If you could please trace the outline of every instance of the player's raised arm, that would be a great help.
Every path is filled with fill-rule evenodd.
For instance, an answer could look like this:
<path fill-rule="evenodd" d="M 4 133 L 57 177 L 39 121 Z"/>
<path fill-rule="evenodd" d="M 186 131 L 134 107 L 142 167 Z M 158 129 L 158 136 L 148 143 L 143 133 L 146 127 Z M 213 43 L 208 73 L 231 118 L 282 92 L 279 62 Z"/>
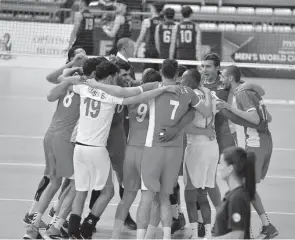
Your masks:
<path fill-rule="evenodd" d="M 172 58 L 170 59 L 174 58 L 175 51 L 176 49 L 177 33 L 178 25 L 180 24 L 176 24 L 172 31 L 171 35 L 171 39 L 169 53 L 169 58 Z"/>
<path fill-rule="evenodd" d="M 76 73 L 79 73 L 77 74 L 82 75 L 82 69 L 79 67 L 75 67 L 77 68 L 72 68 L 66 69 L 62 72 L 64 73 L 58 77 L 57 81 L 60 83 L 66 80 L 74 79 L 73 80 L 75 81 L 77 79 L 76 76 L 72 76 Z"/>
<path fill-rule="evenodd" d="M 150 26 L 150 19 L 144 19 L 142 23 L 141 28 L 140 34 L 136 42 L 135 47 L 135 51 L 133 52 L 135 52 L 134 56 L 136 57 L 141 43 L 143 42 L 144 38 L 146 35 L 147 31 Z"/>
<path fill-rule="evenodd" d="M 114 22 L 113 28 L 110 31 L 107 26 L 104 25 L 102 28 L 106 35 L 111 38 L 114 38 L 119 30 L 122 22 L 122 17 L 121 15 L 117 15 Z"/>
<path fill-rule="evenodd" d="M 74 26 L 70 36 L 69 46 L 68 49 L 70 49 L 74 43 L 76 39 L 77 34 L 80 27 L 81 21 L 83 20 L 83 16 L 81 12 L 77 12 L 76 14 L 75 12 L 74 21 Z"/>
<path fill-rule="evenodd" d="M 194 91 L 191 91 L 192 97 L 191 105 L 197 110 L 205 117 L 210 117 L 212 114 L 212 99 L 210 90 L 206 88 L 201 88 L 201 91 L 204 93 L 205 97 L 204 99 L 201 99 L 201 95 L 198 96 Z"/>
<path fill-rule="evenodd" d="M 155 32 L 155 46 L 159 54 L 160 54 L 160 38 L 159 33 L 160 25 L 159 23 L 156 27 Z"/>

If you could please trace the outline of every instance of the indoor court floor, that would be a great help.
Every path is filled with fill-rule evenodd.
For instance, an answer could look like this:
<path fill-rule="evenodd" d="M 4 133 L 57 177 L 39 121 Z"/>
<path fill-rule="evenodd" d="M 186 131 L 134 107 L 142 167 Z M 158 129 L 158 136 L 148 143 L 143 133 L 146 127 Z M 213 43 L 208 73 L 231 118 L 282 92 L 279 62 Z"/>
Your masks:
<path fill-rule="evenodd" d="M 0 211 L 2 218 L 0 218 L 0 239 L 19 239 L 23 237 L 25 229 L 22 219 L 30 207 L 32 199 L 44 169 L 44 156 L 42 144 L 43 137 L 50 123 L 56 104 L 47 102 L 46 95 L 52 86 L 44 77 L 52 70 L 47 68 L 9 67 L 0 67 L 0 158 Z M 268 175 L 264 182 L 258 187 L 266 209 L 272 222 L 279 230 L 280 234 L 278 238 L 285 239 L 295 239 L 295 233 L 294 225 L 295 219 L 295 129 L 294 125 L 295 121 L 295 81 L 285 80 L 248 79 L 246 80 L 260 84 L 266 89 L 265 99 L 269 110 L 273 117 L 273 121 L 270 126 L 273 136 L 274 150 Z M 116 185 L 116 195 L 106 210 L 97 226 L 98 231 L 93 238 L 110 238 L 114 219 L 114 215 L 118 201 L 118 188 Z M 260 222 L 257 214 L 253 211 L 252 218 L 253 235 L 257 235 L 260 228 Z M 177 232 L 173 238 L 189 238 L 189 230 Z M 137 233 L 127 230 L 121 238 L 135 238 Z M 138 196 L 131 210 L 134 219 L 139 198 Z M 223 194 L 226 190 L 225 182 L 219 181 Z M 45 222 L 50 222 L 46 212 Z M 161 238 L 160 228 L 156 237 Z M 183 191 L 183 184 L 181 179 L 181 188 Z M 243 133 L 239 129 L 240 137 Z M 183 208 L 185 213 L 185 204 Z"/>

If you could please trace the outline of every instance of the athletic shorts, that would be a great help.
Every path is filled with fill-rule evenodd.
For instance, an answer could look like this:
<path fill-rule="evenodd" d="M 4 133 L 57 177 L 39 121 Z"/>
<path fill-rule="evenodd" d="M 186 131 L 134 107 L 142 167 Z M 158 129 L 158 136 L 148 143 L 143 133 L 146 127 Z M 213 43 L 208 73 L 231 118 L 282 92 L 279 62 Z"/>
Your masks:
<path fill-rule="evenodd" d="M 62 135 L 57 133 L 47 132 L 44 138 L 43 143 L 45 158 L 46 164 L 44 172 L 44 176 L 53 176 L 69 178 L 73 175 L 74 171 L 73 160 L 74 144 L 70 142 L 71 134 L 66 134 Z"/>
<path fill-rule="evenodd" d="M 125 155 L 123 171 L 123 185 L 126 190 L 132 191 L 136 191 L 140 189 L 141 187 L 141 164 L 143 155 L 144 147 L 142 146 L 127 146 Z"/>
<path fill-rule="evenodd" d="M 101 190 L 107 187 L 113 187 L 112 170 L 109 155 L 107 149 L 104 147 L 96 147 L 80 145 L 76 144 L 74 152 L 74 162 L 75 186 L 77 191 Z"/>
<path fill-rule="evenodd" d="M 187 139 L 186 134 L 184 134 L 183 143 L 183 147 L 182 151 L 183 151 L 182 157 L 181 160 L 182 158 L 182 162 L 181 166 L 183 166 L 184 159 L 186 146 L 187 146 Z M 179 173 L 178 174 L 179 176 L 183 176 L 183 167 L 180 167 Z"/>
<path fill-rule="evenodd" d="M 256 156 L 255 167 L 255 173 L 256 183 L 258 183 L 265 178 L 269 168 L 271 156 L 272 155 L 273 145 L 272 138 L 270 134 L 260 134 L 260 147 L 251 147 L 246 145 L 246 150 L 254 152 Z"/>
<path fill-rule="evenodd" d="M 182 162 L 182 153 L 183 155 L 182 147 L 166 147 L 156 146 L 154 147 L 145 147 L 142 160 L 141 169 L 143 184 L 142 189 L 147 189 L 153 192 L 157 192 L 161 191 L 167 194 L 172 194 L 175 183 L 177 182 L 179 170 L 181 166 Z"/>
<path fill-rule="evenodd" d="M 119 129 L 117 130 L 111 130 L 108 140 L 107 145 L 107 150 L 108 150 L 112 166 L 113 169 L 116 173 L 117 178 L 119 182 L 123 182 L 123 168 L 125 155 L 126 145 L 126 139 L 124 129 Z"/>

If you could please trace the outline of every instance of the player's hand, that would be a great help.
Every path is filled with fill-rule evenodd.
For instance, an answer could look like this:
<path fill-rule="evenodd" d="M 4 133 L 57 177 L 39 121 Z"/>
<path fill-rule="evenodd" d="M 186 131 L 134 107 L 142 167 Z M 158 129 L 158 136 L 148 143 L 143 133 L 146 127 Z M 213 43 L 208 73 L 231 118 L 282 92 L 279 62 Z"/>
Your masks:
<path fill-rule="evenodd" d="M 109 61 L 115 63 L 117 61 L 117 57 L 116 56 L 112 54 L 112 55 L 109 56 Z"/>
<path fill-rule="evenodd" d="M 206 135 L 209 139 L 211 141 L 215 139 L 216 137 L 215 129 L 213 127 L 209 127 L 208 129 L 207 127 L 207 131 Z"/>
<path fill-rule="evenodd" d="M 87 79 L 84 84 L 88 86 L 93 88 L 97 88 L 97 86 L 98 82 L 94 79 Z"/>
<path fill-rule="evenodd" d="M 170 127 L 172 128 L 162 129 L 161 131 L 159 135 L 158 134 L 158 139 L 162 142 L 166 142 L 172 140 L 179 132 L 179 130 L 175 127 Z"/>
<path fill-rule="evenodd" d="M 72 85 L 76 85 L 83 84 L 85 81 L 85 77 L 83 76 L 78 75 L 76 76 L 71 77 L 71 81 L 70 81 Z"/>
<path fill-rule="evenodd" d="M 82 66 L 83 62 L 86 60 L 87 56 L 84 54 L 77 54 L 71 62 L 73 66 L 74 65 Z"/>
<path fill-rule="evenodd" d="M 220 99 L 217 99 L 216 104 L 217 111 L 218 110 L 226 109 L 230 110 L 231 108 L 230 104 L 229 104 L 226 102 Z"/>

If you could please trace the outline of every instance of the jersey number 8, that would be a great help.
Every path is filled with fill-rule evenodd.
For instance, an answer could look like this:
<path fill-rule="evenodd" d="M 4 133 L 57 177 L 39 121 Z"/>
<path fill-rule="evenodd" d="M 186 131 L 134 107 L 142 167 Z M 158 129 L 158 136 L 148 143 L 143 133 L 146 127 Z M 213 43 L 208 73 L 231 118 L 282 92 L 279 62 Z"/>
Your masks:
<path fill-rule="evenodd" d="M 188 30 L 182 30 L 180 31 L 181 39 L 181 43 L 191 43 L 192 41 L 192 31 Z"/>
<path fill-rule="evenodd" d="M 166 31 L 163 32 L 163 42 L 166 43 L 170 43 L 171 39 L 171 31 L 166 30 Z"/>
<path fill-rule="evenodd" d="M 68 90 L 66 95 L 63 100 L 63 103 L 64 107 L 68 108 L 68 106 L 69 108 L 72 102 L 72 99 L 75 93 Z"/>
<path fill-rule="evenodd" d="M 85 115 L 88 116 L 90 115 L 90 117 L 95 118 L 99 115 L 101 104 L 101 102 L 99 101 L 94 100 L 90 98 L 86 98 L 84 101 L 84 104 L 86 104 L 86 111 Z"/>
<path fill-rule="evenodd" d="M 137 109 L 137 113 L 136 120 L 139 122 L 143 122 L 144 118 L 145 119 L 147 112 L 148 108 L 147 104 L 140 104 Z"/>

